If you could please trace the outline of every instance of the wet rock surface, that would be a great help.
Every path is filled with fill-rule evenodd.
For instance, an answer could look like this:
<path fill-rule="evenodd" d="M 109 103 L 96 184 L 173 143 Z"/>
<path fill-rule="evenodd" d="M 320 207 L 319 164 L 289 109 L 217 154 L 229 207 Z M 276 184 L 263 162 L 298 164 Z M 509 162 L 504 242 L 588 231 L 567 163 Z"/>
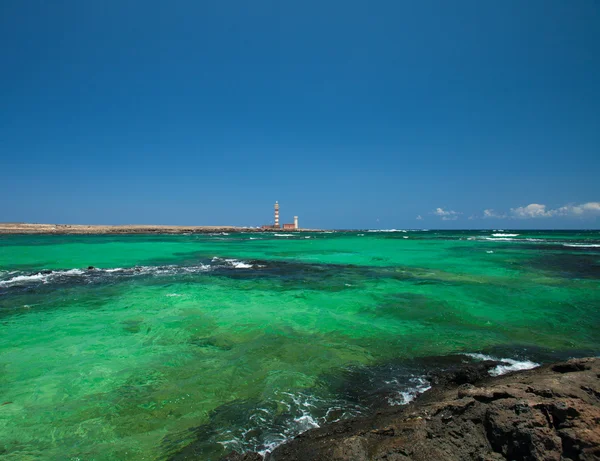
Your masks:
<path fill-rule="evenodd" d="M 577 359 L 493 378 L 481 372 L 489 368 L 490 364 L 456 371 L 452 373 L 433 377 L 434 387 L 409 405 L 385 408 L 368 417 L 334 423 L 303 433 L 288 443 L 277 448 L 266 458 L 270 461 L 290 460 L 386 460 L 393 461 L 474 460 L 485 461 L 508 460 L 543 460 L 552 461 L 600 460 L 600 358 Z M 232 453 L 226 460 L 258 460 L 261 456 L 254 453 L 238 454 Z"/>

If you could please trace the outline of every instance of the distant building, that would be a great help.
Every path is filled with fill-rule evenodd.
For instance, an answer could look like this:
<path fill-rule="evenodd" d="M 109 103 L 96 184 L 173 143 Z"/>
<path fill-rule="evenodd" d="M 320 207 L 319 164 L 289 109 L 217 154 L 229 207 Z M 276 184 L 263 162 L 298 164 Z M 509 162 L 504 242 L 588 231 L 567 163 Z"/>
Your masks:
<path fill-rule="evenodd" d="M 274 226 L 266 225 L 260 227 L 263 229 L 280 229 L 279 216 L 279 205 L 277 200 L 274 206 Z M 290 230 L 295 230 L 299 229 L 298 222 L 298 216 L 294 216 L 294 223 L 283 223 L 283 229 Z"/>

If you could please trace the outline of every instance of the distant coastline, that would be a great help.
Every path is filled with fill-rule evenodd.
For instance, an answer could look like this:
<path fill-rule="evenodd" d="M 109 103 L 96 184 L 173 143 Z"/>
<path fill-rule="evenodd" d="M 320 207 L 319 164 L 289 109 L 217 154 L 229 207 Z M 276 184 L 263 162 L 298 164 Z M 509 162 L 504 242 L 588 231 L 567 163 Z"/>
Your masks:
<path fill-rule="evenodd" d="M 190 233 L 197 234 L 206 234 L 222 232 L 234 233 L 235 232 L 284 232 L 284 229 L 266 229 L 249 227 L 229 226 L 183 226 L 161 225 L 87 225 L 53 224 L 23 223 L 0 223 L 0 234 L 46 234 L 50 235 L 55 234 L 61 235 L 80 234 L 186 234 Z M 285 233 L 294 232 L 319 232 L 319 229 L 285 229 Z"/>

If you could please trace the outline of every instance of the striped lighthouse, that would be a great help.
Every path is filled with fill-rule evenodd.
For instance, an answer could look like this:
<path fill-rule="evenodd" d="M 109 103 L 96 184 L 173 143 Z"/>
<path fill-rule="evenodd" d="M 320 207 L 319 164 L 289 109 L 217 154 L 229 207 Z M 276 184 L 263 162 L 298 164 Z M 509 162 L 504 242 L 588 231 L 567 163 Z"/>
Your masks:
<path fill-rule="evenodd" d="M 274 226 L 275 228 L 279 228 L 280 227 L 279 222 L 279 205 L 277 201 L 276 202 L 274 206 Z"/>

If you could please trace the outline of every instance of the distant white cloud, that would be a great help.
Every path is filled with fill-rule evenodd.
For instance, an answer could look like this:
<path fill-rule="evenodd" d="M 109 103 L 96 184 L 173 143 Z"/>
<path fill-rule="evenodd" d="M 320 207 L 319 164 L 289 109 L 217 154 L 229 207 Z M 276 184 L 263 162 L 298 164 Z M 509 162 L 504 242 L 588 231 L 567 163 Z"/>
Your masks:
<path fill-rule="evenodd" d="M 499 213 L 492 209 L 485 209 L 484 211 L 483 218 L 486 219 L 494 218 L 501 219 L 508 217 L 504 214 Z"/>
<path fill-rule="evenodd" d="M 546 205 L 533 203 L 523 207 L 511 208 L 511 212 L 514 217 L 526 219 L 527 218 L 545 218 L 553 216 L 552 210 L 546 210 Z"/>
<path fill-rule="evenodd" d="M 490 208 L 483 210 L 483 215 L 475 214 L 468 217 L 469 220 L 487 219 L 526 219 L 549 218 L 589 218 L 600 217 L 600 202 L 588 202 L 579 204 L 570 204 L 556 208 L 550 208 L 543 204 L 533 203 L 515 208 L 511 208 L 509 212 L 503 212 Z M 428 213 L 439 217 L 444 221 L 453 221 L 458 219 L 463 213 L 452 210 L 448 210 L 438 207 L 433 211 Z M 422 216 L 418 215 L 416 220 L 423 220 Z"/>
<path fill-rule="evenodd" d="M 442 220 L 446 221 L 453 220 L 457 220 L 459 216 L 461 213 L 451 210 L 445 210 L 439 207 L 432 213 L 435 215 L 440 216 Z"/>
<path fill-rule="evenodd" d="M 533 203 L 523 207 L 513 208 L 511 210 L 512 216 L 520 219 L 539 218 L 562 217 L 586 217 L 600 215 L 600 202 L 587 202 L 587 203 L 576 205 L 568 205 L 555 209 L 547 209 L 546 205 Z"/>
<path fill-rule="evenodd" d="M 600 202 L 588 202 L 583 204 L 577 205 L 569 205 L 561 207 L 555 210 L 551 210 L 551 212 L 558 216 L 573 216 L 578 217 L 600 215 Z"/>

